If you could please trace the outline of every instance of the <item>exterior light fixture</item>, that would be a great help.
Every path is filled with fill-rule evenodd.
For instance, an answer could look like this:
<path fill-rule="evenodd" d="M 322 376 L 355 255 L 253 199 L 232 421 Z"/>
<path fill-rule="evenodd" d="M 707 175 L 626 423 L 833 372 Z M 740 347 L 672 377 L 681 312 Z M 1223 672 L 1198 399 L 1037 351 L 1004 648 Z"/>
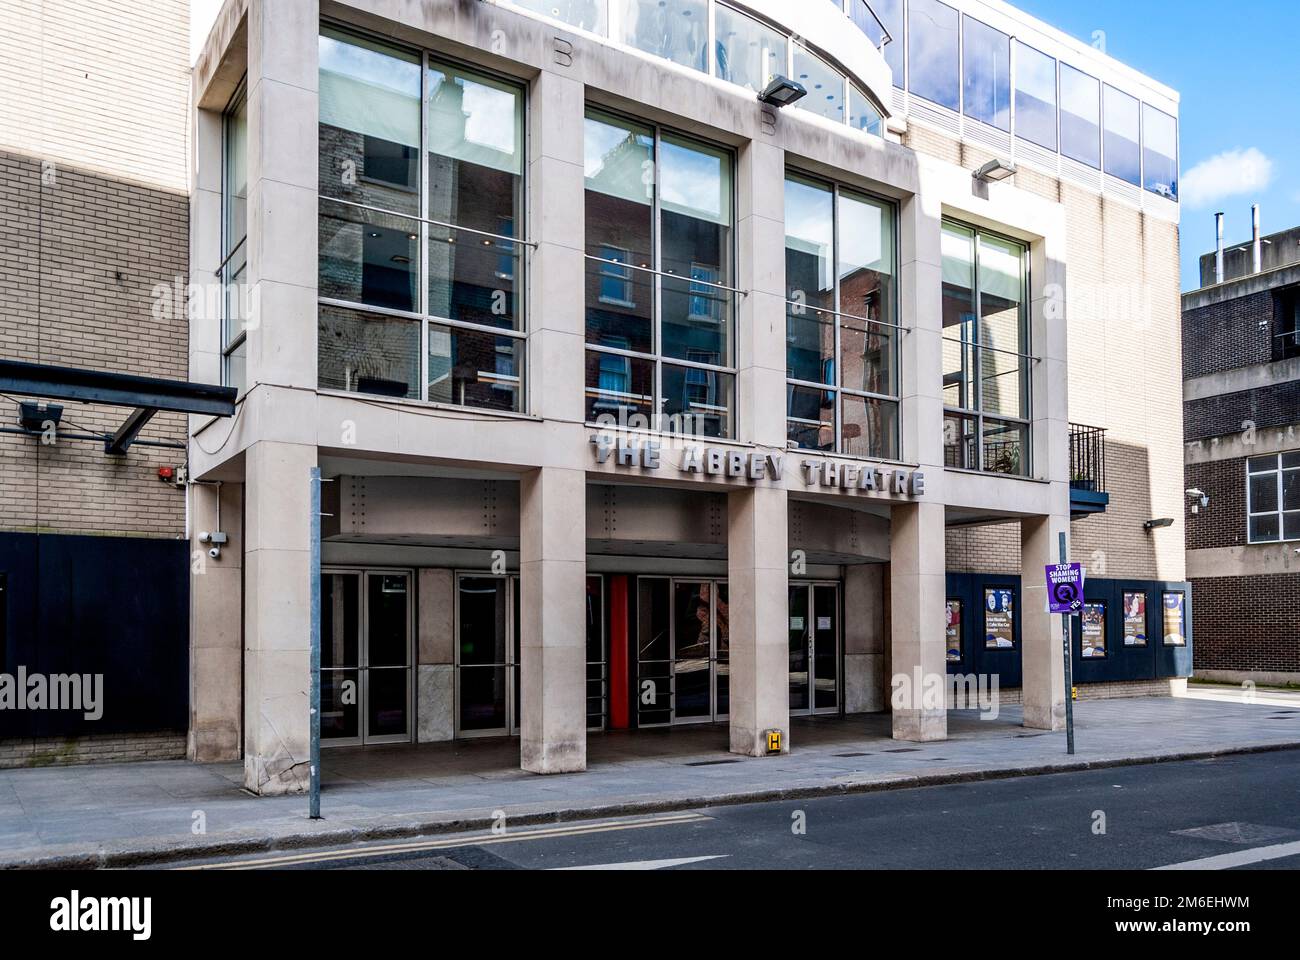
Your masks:
<path fill-rule="evenodd" d="M 1196 514 L 1203 508 L 1208 508 L 1210 500 L 1209 495 L 1198 488 L 1190 488 L 1185 491 L 1187 496 L 1193 501 L 1191 505 L 1191 513 Z"/>
<path fill-rule="evenodd" d="M 1017 172 L 1016 166 L 1009 161 L 994 159 L 986 163 L 973 172 L 974 179 L 984 182 L 998 182 L 1014 176 Z"/>
<path fill-rule="evenodd" d="M 1149 530 L 1172 526 L 1174 522 L 1174 518 L 1159 518 L 1155 519 L 1150 519 L 1144 522 L 1144 529 Z"/>
<path fill-rule="evenodd" d="M 796 102 L 808 93 L 802 85 L 783 76 L 776 75 L 758 95 L 758 101 L 780 108 Z"/>

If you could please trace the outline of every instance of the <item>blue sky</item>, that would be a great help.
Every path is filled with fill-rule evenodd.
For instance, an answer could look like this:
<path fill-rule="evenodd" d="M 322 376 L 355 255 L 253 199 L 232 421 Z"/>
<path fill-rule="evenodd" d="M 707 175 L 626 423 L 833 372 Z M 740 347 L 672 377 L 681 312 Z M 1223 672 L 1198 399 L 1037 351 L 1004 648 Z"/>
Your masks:
<path fill-rule="evenodd" d="M 1232 244 L 1250 240 L 1250 204 L 1259 201 L 1264 234 L 1300 225 L 1300 90 L 1296 81 L 1300 9 L 1296 0 L 1240 0 L 1228 4 L 1206 0 L 1087 0 L 1011 0 L 1013 5 L 1090 44 L 1095 31 L 1105 32 L 1106 52 L 1181 93 L 1182 289 L 1198 287 L 1197 257 L 1214 248 L 1214 212 L 1226 212 L 1226 242 Z"/>

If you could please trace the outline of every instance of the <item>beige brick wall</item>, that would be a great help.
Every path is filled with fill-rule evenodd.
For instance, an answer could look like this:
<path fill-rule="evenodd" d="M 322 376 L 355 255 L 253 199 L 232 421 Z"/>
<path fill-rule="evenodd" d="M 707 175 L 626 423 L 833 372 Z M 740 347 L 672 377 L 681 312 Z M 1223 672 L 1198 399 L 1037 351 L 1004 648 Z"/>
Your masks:
<path fill-rule="evenodd" d="M 0 181 L 0 354 L 19 360 L 183 379 L 187 376 L 189 342 L 182 298 L 158 298 L 155 289 L 188 282 L 188 3 L 183 0 L 155 0 L 142 4 L 102 1 L 0 0 Z M 157 480 L 158 467 L 184 463 L 184 450 L 134 446 L 126 457 L 109 458 L 98 443 L 65 439 L 48 446 L 28 437 L 0 434 L 0 529 L 175 536 L 183 534 L 184 493 Z M 64 432 L 111 433 L 130 411 L 65 404 Z M 142 439 L 184 442 L 184 418 L 162 414 L 144 429 Z M 0 396 L 0 424 L 16 426 L 17 404 Z"/>
<path fill-rule="evenodd" d="M 1064 204 L 1067 224 L 1067 269 L 1066 311 L 1069 327 L 1069 411 L 1072 422 L 1107 428 L 1107 478 L 1111 501 L 1107 512 L 1072 523 L 1072 559 L 1086 563 L 1092 576 L 1176 580 L 1184 579 L 1182 434 L 1181 331 L 1179 288 L 1179 239 L 1178 226 L 1024 166 L 1013 181 L 1016 187 Z M 950 571 L 1019 572 L 1019 532 L 1017 524 L 949 531 L 947 541 Z M 974 169 L 992 155 L 911 121 L 904 142 L 915 149 Z M 1150 532 L 1143 529 L 1144 520 L 1174 517 L 1174 526 Z"/>

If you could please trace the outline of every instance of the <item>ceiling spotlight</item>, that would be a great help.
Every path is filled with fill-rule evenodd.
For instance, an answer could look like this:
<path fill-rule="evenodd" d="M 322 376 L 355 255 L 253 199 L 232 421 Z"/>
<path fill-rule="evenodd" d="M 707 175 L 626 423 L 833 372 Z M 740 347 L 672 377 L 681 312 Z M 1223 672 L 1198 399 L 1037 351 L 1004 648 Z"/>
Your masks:
<path fill-rule="evenodd" d="M 998 182 L 1014 176 L 1018 171 L 1013 162 L 994 159 L 986 163 L 973 172 L 974 179 L 984 182 Z"/>
<path fill-rule="evenodd" d="M 776 74 L 758 96 L 758 100 L 763 103 L 772 105 L 780 108 L 793 103 L 805 96 L 807 91 L 801 84 Z"/>

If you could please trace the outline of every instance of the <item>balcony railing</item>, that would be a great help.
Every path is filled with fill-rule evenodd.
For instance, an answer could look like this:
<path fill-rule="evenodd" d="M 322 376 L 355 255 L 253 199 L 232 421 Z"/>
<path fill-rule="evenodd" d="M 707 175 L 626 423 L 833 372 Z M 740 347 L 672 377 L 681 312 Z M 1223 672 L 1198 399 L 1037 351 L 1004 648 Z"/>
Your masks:
<path fill-rule="evenodd" d="M 1106 472 L 1105 429 L 1072 423 L 1069 427 L 1070 461 L 1071 515 L 1077 517 L 1105 511 L 1109 502 L 1109 495 L 1106 489 Z"/>

